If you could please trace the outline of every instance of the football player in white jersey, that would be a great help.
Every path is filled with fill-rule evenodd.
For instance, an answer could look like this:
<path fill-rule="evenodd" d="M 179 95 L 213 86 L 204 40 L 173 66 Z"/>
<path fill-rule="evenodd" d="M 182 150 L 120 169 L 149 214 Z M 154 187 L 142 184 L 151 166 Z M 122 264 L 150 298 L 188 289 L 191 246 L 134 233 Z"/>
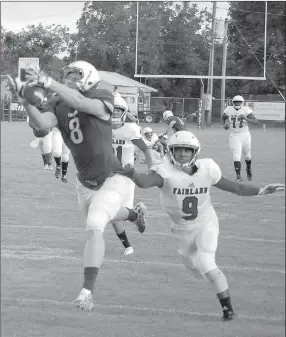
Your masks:
<path fill-rule="evenodd" d="M 233 106 L 228 106 L 224 111 L 222 118 L 224 124 L 224 128 L 230 131 L 229 136 L 229 146 L 232 152 L 234 164 L 235 171 L 237 176 L 237 181 L 242 181 L 241 174 L 241 156 L 243 152 L 246 164 L 247 177 L 250 182 L 252 180 L 251 159 L 251 136 L 248 125 L 248 122 L 258 125 L 258 120 L 254 117 L 253 112 L 249 107 L 243 106 L 244 100 L 242 96 L 235 96 L 232 100 Z"/>
<path fill-rule="evenodd" d="M 129 165 L 134 166 L 135 145 L 144 153 L 147 164 L 149 168 L 152 166 L 152 158 L 149 150 L 142 139 L 141 129 L 137 124 L 129 122 L 130 123 L 124 123 L 126 118 L 126 112 L 128 108 L 127 102 L 117 93 L 114 98 L 114 111 L 111 116 L 112 132 L 112 144 L 114 152 L 123 166 Z M 112 225 L 118 237 L 125 248 L 124 255 L 128 255 L 133 253 L 133 248 L 130 244 L 123 226 L 121 222 L 113 222 Z M 130 179 L 126 184 L 126 191 L 128 188 L 128 199 L 124 205 L 126 207 L 131 208 L 133 207 L 134 197 L 135 185 Z"/>
<path fill-rule="evenodd" d="M 164 156 L 164 148 L 160 141 L 159 136 L 155 133 L 153 131 L 150 127 L 147 127 L 143 129 L 142 134 L 143 132 L 143 136 L 142 138 L 145 143 L 150 150 L 153 158 L 154 164 L 162 161 L 162 160 Z"/>
<path fill-rule="evenodd" d="M 213 286 L 222 308 L 224 320 L 232 320 L 234 313 L 232 306 L 226 277 L 216 264 L 215 257 L 218 242 L 219 228 L 218 218 L 211 202 L 210 193 L 210 187 L 214 186 L 221 190 L 244 196 L 253 196 L 273 193 L 286 188 L 283 184 L 273 184 L 262 187 L 258 187 L 252 184 L 234 182 L 223 177 L 219 167 L 211 158 L 197 159 L 201 149 L 199 141 L 190 131 L 179 131 L 169 138 L 167 146 L 167 160 L 161 164 L 154 166 L 149 174 L 140 174 L 130 168 L 130 176 L 139 187 L 143 188 L 160 187 L 160 199 L 162 207 L 171 220 L 171 226 L 173 234 L 178 241 L 178 252 L 182 262 L 197 278 L 206 278 Z"/>

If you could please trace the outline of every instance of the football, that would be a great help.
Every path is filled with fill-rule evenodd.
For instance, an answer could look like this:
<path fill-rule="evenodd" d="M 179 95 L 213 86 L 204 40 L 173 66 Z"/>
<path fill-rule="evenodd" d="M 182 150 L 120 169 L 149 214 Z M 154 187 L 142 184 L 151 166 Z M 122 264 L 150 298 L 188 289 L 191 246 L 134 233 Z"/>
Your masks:
<path fill-rule="evenodd" d="M 28 102 L 29 103 L 34 106 L 38 106 L 42 103 L 46 96 L 46 90 L 43 88 L 39 86 L 33 86 L 31 87 L 26 87 L 23 92 L 23 96 Z"/>

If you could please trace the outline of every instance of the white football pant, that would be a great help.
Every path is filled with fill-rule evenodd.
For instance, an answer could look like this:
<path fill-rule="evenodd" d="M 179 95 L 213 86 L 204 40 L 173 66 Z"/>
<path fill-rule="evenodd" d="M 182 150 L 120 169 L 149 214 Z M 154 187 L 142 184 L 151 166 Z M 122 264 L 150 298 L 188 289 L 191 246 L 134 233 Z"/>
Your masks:
<path fill-rule="evenodd" d="M 251 135 L 248 131 L 248 133 L 242 134 L 230 134 L 229 137 L 229 146 L 231 150 L 233 158 L 233 161 L 241 161 L 242 152 L 246 160 L 250 160 L 251 158 Z"/>

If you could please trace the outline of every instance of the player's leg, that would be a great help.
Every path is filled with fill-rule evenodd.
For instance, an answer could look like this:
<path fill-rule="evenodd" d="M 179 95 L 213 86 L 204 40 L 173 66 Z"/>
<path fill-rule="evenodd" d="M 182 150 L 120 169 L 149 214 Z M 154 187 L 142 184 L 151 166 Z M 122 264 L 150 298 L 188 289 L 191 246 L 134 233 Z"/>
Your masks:
<path fill-rule="evenodd" d="M 61 181 L 67 183 L 67 171 L 69 163 L 70 151 L 64 142 L 63 140 L 62 143 L 62 164 L 61 162 L 62 176 Z"/>
<path fill-rule="evenodd" d="M 204 226 L 201 231 L 199 231 L 196 237 L 197 253 L 195 259 L 195 264 L 201 271 L 201 272 L 213 286 L 223 311 L 223 320 L 232 320 L 234 313 L 231 302 L 227 279 L 223 272 L 217 267 L 215 260 L 215 256 L 217 248 L 219 231 L 218 228 L 218 224 L 211 222 Z"/>
<path fill-rule="evenodd" d="M 134 210 L 130 210 L 120 207 L 127 198 L 125 188 L 128 178 L 117 174 L 106 179 L 103 185 L 97 190 L 90 190 L 86 188 L 77 181 L 76 185 L 79 203 L 86 216 L 86 229 L 87 237 L 84 252 L 84 280 L 83 287 L 78 297 L 74 302 L 75 305 L 87 311 L 91 310 L 93 306 L 92 299 L 92 295 L 97 275 L 103 261 L 105 250 L 105 244 L 103 234 L 105 228 L 108 223 L 115 220 L 127 220 L 136 222 L 136 217 L 134 220 Z"/>
<path fill-rule="evenodd" d="M 52 138 L 53 154 L 56 165 L 55 176 L 57 179 L 61 177 L 61 169 L 62 157 L 61 159 L 62 153 L 62 147 L 63 142 L 62 137 L 60 131 L 56 128 L 54 128 L 52 132 Z"/>
<path fill-rule="evenodd" d="M 122 243 L 125 249 L 123 255 L 129 255 L 133 253 L 134 251 L 132 246 L 131 246 L 129 241 L 124 227 L 122 223 L 123 222 L 112 222 L 112 225 L 118 237 Z M 123 205 L 123 206 L 128 208 L 130 209 L 133 207 L 135 186 L 134 182 L 129 179 L 126 183 L 125 187 L 127 196 L 127 198 Z"/>
<path fill-rule="evenodd" d="M 223 319 L 228 320 L 232 319 L 234 312 L 231 303 L 227 280 L 224 274 L 217 266 L 215 260 L 215 255 L 217 247 L 218 236 L 219 232 L 217 224 L 213 223 L 210 223 L 192 232 L 189 237 L 189 241 L 181 241 L 180 245 L 179 254 L 183 263 L 193 274 L 197 278 L 205 278 L 214 286 L 216 294 L 223 310 Z"/>
<path fill-rule="evenodd" d="M 43 151 L 45 154 L 46 160 L 48 167 L 48 169 L 52 171 L 53 170 L 52 161 L 52 134 L 51 132 L 43 138 Z"/>
<path fill-rule="evenodd" d="M 233 158 L 234 166 L 235 171 L 237 176 L 237 181 L 242 181 L 241 174 L 241 162 L 242 146 L 240 136 L 236 135 L 230 135 L 229 138 L 229 146 L 231 150 Z"/>
<path fill-rule="evenodd" d="M 250 182 L 252 179 L 252 170 L 251 166 L 252 162 L 251 147 L 251 135 L 252 134 L 248 133 L 244 135 L 242 150 L 243 152 L 246 164 L 246 168 L 247 178 Z"/>
<path fill-rule="evenodd" d="M 43 147 L 43 140 L 40 138 L 35 138 L 33 141 L 30 145 L 30 147 L 32 143 L 32 146 L 33 147 L 35 146 L 39 148 L 43 161 L 43 170 L 47 170 L 48 168 L 48 164 L 47 160 Z"/>

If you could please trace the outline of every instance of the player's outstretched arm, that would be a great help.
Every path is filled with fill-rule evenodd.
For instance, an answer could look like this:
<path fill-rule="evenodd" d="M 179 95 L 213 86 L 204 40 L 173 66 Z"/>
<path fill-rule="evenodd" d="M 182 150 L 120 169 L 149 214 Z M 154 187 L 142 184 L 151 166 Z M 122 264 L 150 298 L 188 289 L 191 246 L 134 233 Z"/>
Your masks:
<path fill-rule="evenodd" d="M 35 107 L 28 103 L 25 99 L 22 94 L 26 86 L 30 84 L 29 80 L 26 82 L 21 82 L 18 77 L 14 80 L 8 75 L 8 79 L 11 90 L 16 94 L 20 104 L 24 106 L 26 112 L 29 117 L 29 125 L 40 130 L 50 130 L 58 124 L 56 116 L 51 112 L 42 113 Z"/>
<path fill-rule="evenodd" d="M 285 185 L 283 184 L 271 184 L 264 186 L 255 186 L 257 185 L 246 183 L 248 184 L 234 182 L 226 178 L 222 177 L 221 178 L 214 186 L 221 190 L 236 194 L 242 196 L 251 196 L 269 194 L 274 193 L 277 191 L 284 191 L 285 189 Z"/>
<path fill-rule="evenodd" d="M 137 173 L 132 165 L 128 165 L 124 167 L 126 175 L 127 176 L 134 181 L 137 186 L 143 189 L 147 189 L 153 187 L 157 187 L 162 188 L 164 183 L 164 181 L 162 177 L 158 174 L 154 172 L 148 173 L 150 174 Z"/>
<path fill-rule="evenodd" d="M 84 96 L 79 92 L 60 83 L 53 79 L 44 72 L 39 69 L 34 67 L 33 69 L 29 69 L 27 72 L 29 80 L 32 82 L 31 85 L 39 84 L 46 88 L 51 90 L 59 96 L 67 105 L 76 110 L 83 111 L 86 113 L 93 115 L 104 120 L 110 120 L 110 114 L 107 110 L 105 105 L 103 101 L 99 99 L 93 98 L 88 98 Z"/>

